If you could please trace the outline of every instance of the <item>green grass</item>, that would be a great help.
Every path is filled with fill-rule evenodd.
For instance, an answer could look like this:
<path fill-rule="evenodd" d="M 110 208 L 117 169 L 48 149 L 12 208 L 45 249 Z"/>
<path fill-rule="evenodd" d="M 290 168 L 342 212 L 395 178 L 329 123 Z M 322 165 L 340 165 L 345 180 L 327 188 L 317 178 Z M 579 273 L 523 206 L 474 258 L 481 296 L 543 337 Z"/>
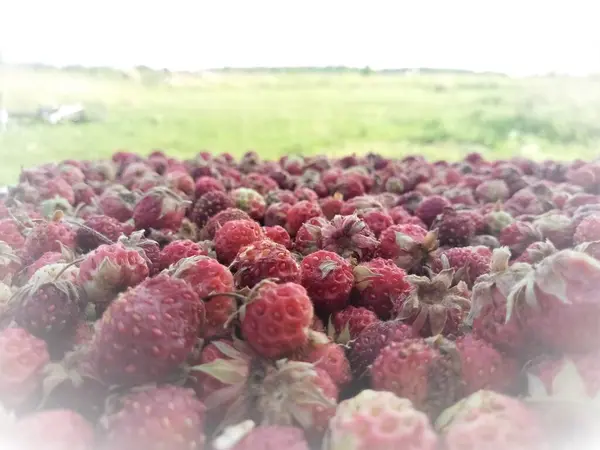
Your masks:
<path fill-rule="evenodd" d="M 397 156 L 409 153 L 419 153 L 431 158 L 457 159 L 473 148 L 483 148 L 490 159 L 519 154 L 540 158 L 592 158 L 600 148 L 600 80 L 559 78 L 513 79 L 497 76 L 453 75 L 427 75 L 415 76 L 306 73 L 302 74 L 215 74 L 205 77 L 179 76 L 170 84 L 147 78 L 142 80 L 126 79 L 115 74 L 99 74 L 10 68 L 4 75 L 7 107 L 11 110 L 33 110 L 42 103 L 81 101 L 93 112 L 102 113 L 103 121 L 84 124 L 14 126 L 0 136 L 0 183 L 14 182 L 20 167 L 69 158 L 90 159 L 108 157 L 115 149 L 122 148 L 144 153 L 154 148 L 165 148 L 173 155 L 186 158 L 205 148 L 217 152 L 228 151 L 238 155 L 250 148 L 256 149 L 267 159 L 290 153 L 339 155 L 343 153 L 374 151 Z"/>

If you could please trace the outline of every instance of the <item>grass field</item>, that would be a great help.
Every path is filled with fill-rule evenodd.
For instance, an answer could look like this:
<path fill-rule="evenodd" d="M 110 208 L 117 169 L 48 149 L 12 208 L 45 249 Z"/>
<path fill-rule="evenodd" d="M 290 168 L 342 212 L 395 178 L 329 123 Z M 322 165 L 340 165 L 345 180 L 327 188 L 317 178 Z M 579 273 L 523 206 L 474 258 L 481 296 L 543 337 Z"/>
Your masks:
<path fill-rule="evenodd" d="M 291 153 L 318 153 L 335 154 L 372 151 L 393 155 L 420 153 L 432 158 L 456 159 L 474 147 L 483 147 L 491 159 L 518 153 L 538 158 L 594 157 L 600 148 L 600 79 L 539 78 L 515 79 L 498 76 L 452 75 L 422 75 L 416 76 L 307 73 L 303 74 L 211 74 L 204 76 L 176 76 L 168 83 L 153 78 L 127 79 L 115 73 L 91 73 L 9 68 L 3 75 L 8 110 L 34 110 L 39 104 L 80 101 L 102 120 L 84 124 L 11 126 L 0 138 L 0 184 L 14 181 L 20 167 L 69 158 L 105 158 L 119 147 L 144 153 L 154 148 L 163 148 L 180 157 L 190 157 L 201 149 L 239 154 L 250 148 L 256 149 L 266 158 Z"/>

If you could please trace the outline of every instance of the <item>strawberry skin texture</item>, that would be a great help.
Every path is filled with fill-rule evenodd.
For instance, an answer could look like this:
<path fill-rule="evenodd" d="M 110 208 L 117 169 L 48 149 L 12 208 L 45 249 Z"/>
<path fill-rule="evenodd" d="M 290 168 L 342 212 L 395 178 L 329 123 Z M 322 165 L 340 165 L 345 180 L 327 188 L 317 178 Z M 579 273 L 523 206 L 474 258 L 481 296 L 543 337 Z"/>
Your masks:
<path fill-rule="evenodd" d="M 304 200 L 292 205 L 287 214 L 287 218 L 286 229 L 293 238 L 303 223 L 314 217 L 322 216 L 323 214 L 321 209 L 318 203 Z"/>
<path fill-rule="evenodd" d="M 303 286 L 293 283 L 286 283 L 279 285 L 272 282 L 265 282 L 255 293 L 253 298 L 245 306 L 241 319 L 241 330 L 249 345 L 260 355 L 266 358 L 277 359 L 290 354 L 304 347 L 308 342 L 309 330 L 313 320 L 314 312 L 312 303 Z"/>
<path fill-rule="evenodd" d="M 575 231 L 574 238 L 575 244 L 581 244 L 585 242 L 590 242 L 600 240 L 600 215 L 592 215 L 585 218 L 580 222 Z"/>
<path fill-rule="evenodd" d="M 160 450 L 164 449 L 175 450 L 203 450 L 205 439 L 203 430 L 206 410 L 202 402 L 196 398 L 193 390 L 179 387 L 166 385 L 166 386 L 152 388 L 128 395 L 123 401 L 123 408 L 118 412 L 107 417 L 105 421 L 105 436 L 102 449 L 110 450 L 135 450 L 139 449 L 152 450 Z"/>
<path fill-rule="evenodd" d="M 47 252 L 61 252 L 61 244 L 70 249 L 75 249 L 75 244 L 76 232 L 67 224 L 63 222 L 46 222 L 35 226 L 26 237 L 23 250 L 24 250 L 25 259 L 31 263 Z"/>
<path fill-rule="evenodd" d="M 425 198 L 422 202 L 421 202 L 415 211 L 415 215 L 421 219 L 425 224 L 430 225 L 434 221 L 437 216 L 443 212 L 444 208 L 452 206 L 451 205 L 450 201 L 444 197 L 436 195 Z"/>
<path fill-rule="evenodd" d="M 112 217 L 104 215 L 95 215 L 88 218 L 84 223 L 85 227 L 89 228 L 99 233 L 111 241 L 116 242 L 120 236 L 124 233 L 126 229 L 123 223 L 120 222 Z M 101 245 L 107 243 L 96 235 L 83 227 L 77 230 L 77 244 L 82 250 L 87 252 L 96 248 Z"/>
<path fill-rule="evenodd" d="M 302 275 L 301 283 L 307 291 L 314 304 L 316 311 L 325 315 L 341 310 L 347 305 L 354 280 L 351 264 L 335 253 L 323 250 L 311 254 L 305 257 L 302 261 L 300 266 Z"/>
<path fill-rule="evenodd" d="M 263 231 L 266 237 L 271 240 L 284 246 L 288 249 L 292 249 L 292 242 L 290 237 L 287 231 L 281 226 L 276 225 L 274 226 L 267 226 L 263 227 Z"/>
<path fill-rule="evenodd" d="M 348 306 L 344 309 L 333 314 L 333 322 L 335 330 L 338 335 L 347 327 L 351 339 L 355 339 L 365 328 L 373 323 L 380 321 L 375 313 L 365 308 L 361 307 Z"/>
<path fill-rule="evenodd" d="M 316 367 L 325 371 L 336 385 L 341 388 L 348 384 L 351 380 L 350 365 L 345 355 L 343 347 L 334 343 L 309 346 L 297 360 L 313 363 Z"/>
<path fill-rule="evenodd" d="M 129 385 L 140 384 L 159 380 L 183 363 L 194 346 L 204 319 L 204 305 L 197 295 L 186 282 L 171 277 L 166 274 L 160 274 L 119 295 L 109 306 L 103 315 L 89 349 L 95 369 L 106 384 Z"/>
<path fill-rule="evenodd" d="M 252 221 L 251 217 L 245 212 L 237 208 L 230 207 L 219 212 L 208 220 L 201 233 L 202 238 L 205 239 L 213 240 L 217 230 L 227 222 L 233 220 L 245 220 Z"/>
<path fill-rule="evenodd" d="M 214 241 L 216 254 L 220 262 L 224 264 L 229 264 L 234 260 L 240 249 L 252 243 L 260 240 L 264 238 L 264 234 L 259 224 L 253 221 L 234 220 L 226 223 L 220 228 L 216 232 Z"/>
<path fill-rule="evenodd" d="M 0 220 L 0 235 L 3 241 L 9 245 L 13 250 L 17 250 L 23 247 L 25 240 L 20 231 L 16 223 L 12 219 L 8 218 Z"/>
<path fill-rule="evenodd" d="M 233 201 L 227 193 L 220 191 L 211 191 L 204 194 L 196 200 L 190 214 L 190 219 L 200 228 L 204 227 L 210 218 L 214 216 L 218 213 L 228 208 L 232 208 L 234 205 Z"/>
<path fill-rule="evenodd" d="M 186 258 L 199 255 L 206 255 L 206 251 L 197 243 L 187 239 L 185 240 L 176 240 L 166 245 L 160 252 L 160 263 L 159 263 L 161 270 L 168 269 L 171 265 L 176 263 L 180 260 Z"/>
<path fill-rule="evenodd" d="M 43 371 L 50 359 L 46 343 L 42 340 L 35 337 L 22 328 L 8 328 L 0 332 L 0 366 L 2 370 L 0 374 L 0 402 L 5 408 L 16 409 L 22 407 L 36 392 L 41 386 L 43 375 Z"/>

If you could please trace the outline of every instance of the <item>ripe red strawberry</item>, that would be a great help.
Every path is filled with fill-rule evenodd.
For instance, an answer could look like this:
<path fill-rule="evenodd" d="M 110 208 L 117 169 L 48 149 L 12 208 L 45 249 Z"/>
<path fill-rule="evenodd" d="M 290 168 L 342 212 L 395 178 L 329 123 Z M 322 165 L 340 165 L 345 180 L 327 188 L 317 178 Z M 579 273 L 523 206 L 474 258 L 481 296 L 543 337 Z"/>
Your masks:
<path fill-rule="evenodd" d="M 293 353 L 306 346 L 309 341 L 310 327 L 312 323 L 314 314 L 313 305 L 304 288 L 300 285 L 292 283 L 277 284 L 271 281 L 265 281 L 254 291 L 240 312 L 241 330 L 249 346 L 253 348 L 258 354 L 266 358 L 276 359 Z"/>
<path fill-rule="evenodd" d="M 288 249 L 292 249 L 292 242 L 290 237 L 287 231 L 281 226 L 277 225 L 278 226 L 267 226 L 263 227 L 263 231 L 266 237 L 271 240 L 284 246 Z"/>
<path fill-rule="evenodd" d="M 503 228 L 500 234 L 499 239 L 501 245 L 509 247 L 513 257 L 517 257 L 532 243 L 542 240 L 542 236 L 539 230 L 531 223 L 519 221 L 515 221 Z"/>
<path fill-rule="evenodd" d="M 324 198 L 320 202 L 320 206 L 322 209 L 323 215 L 329 220 L 333 219 L 337 215 L 341 215 L 341 210 L 344 204 L 343 197 L 341 194 Z"/>
<path fill-rule="evenodd" d="M 90 301 L 100 305 L 105 305 L 112 300 L 118 293 L 138 284 L 148 277 L 149 271 L 147 263 L 143 256 L 135 249 L 126 247 L 122 242 L 109 245 L 102 245 L 86 255 L 80 266 L 79 277 L 79 282 L 85 291 Z"/>
<path fill-rule="evenodd" d="M 210 240 L 214 239 L 216 231 L 227 222 L 231 220 L 252 220 L 246 212 L 236 208 L 228 208 L 222 211 L 221 211 L 209 219 L 201 232 L 201 238 Z"/>
<path fill-rule="evenodd" d="M 306 256 L 317 251 L 322 248 L 323 244 L 322 239 L 322 229 L 330 223 L 324 217 L 313 217 L 302 224 L 296 234 L 294 242 L 294 250 L 299 253 Z"/>
<path fill-rule="evenodd" d="M 75 195 L 72 186 L 67 181 L 60 177 L 55 177 L 46 181 L 40 188 L 40 194 L 42 199 L 51 199 L 56 197 L 60 197 L 65 199 L 69 204 L 74 205 L 75 203 Z"/>
<path fill-rule="evenodd" d="M 225 188 L 222 182 L 215 178 L 210 176 L 202 176 L 197 178 L 195 182 L 195 186 L 194 190 L 196 198 L 199 198 L 209 192 L 220 191 L 225 193 Z"/>
<path fill-rule="evenodd" d="M 230 196 L 225 191 L 214 190 L 204 194 L 196 200 L 189 214 L 190 219 L 200 228 L 204 227 L 209 219 L 225 209 L 233 207 L 234 203 Z"/>
<path fill-rule="evenodd" d="M 235 273 L 234 277 L 236 284 L 239 288 L 247 287 L 252 288 L 261 281 L 267 279 L 275 279 L 281 283 L 290 282 L 299 283 L 301 278 L 300 269 L 292 254 L 283 246 L 267 239 L 263 239 L 247 246 L 240 251 L 231 265 L 231 269 Z"/>
<path fill-rule="evenodd" d="M 303 259 L 300 266 L 301 272 L 301 283 L 306 290 L 314 305 L 316 311 L 320 314 L 327 315 L 341 310 L 345 308 L 349 300 L 350 292 L 353 286 L 354 278 L 351 264 L 335 253 L 323 250 L 311 254 Z"/>
<path fill-rule="evenodd" d="M 390 392 L 374 391 L 367 388 L 353 398 L 345 400 L 338 405 L 335 416 L 331 419 L 322 450 L 342 450 L 351 448 L 356 450 L 379 449 L 388 449 L 435 450 L 439 448 L 438 439 L 426 415 L 416 410 L 408 399 L 399 397 Z"/>
<path fill-rule="evenodd" d="M 424 337 L 434 336 L 441 334 L 448 336 L 458 336 L 461 332 L 461 325 L 470 309 L 470 302 L 469 297 L 465 295 L 465 288 L 462 281 L 454 285 L 454 269 L 445 269 L 431 278 L 412 275 L 406 276 L 404 280 L 411 286 L 399 294 L 394 305 L 394 315 L 399 319 L 411 324 Z"/>
<path fill-rule="evenodd" d="M 332 321 L 336 335 L 341 336 L 347 335 L 347 338 L 351 340 L 355 339 L 368 326 L 380 320 L 374 312 L 362 307 L 348 306 L 342 310 L 335 312 L 332 317 Z"/>
<path fill-rule="evenodd" d="M 438 229 L 438 237 L 441 245 L 456 246 L 466 246 L 474 235 L 476 231 L 474 221 L 469 216 L 460 213 L 452 208 L 446 208 L 436 219 L 431 226 Z"/>
<path fill-rule="evenodd" d="M 95 446 L 94 426 L 76 412 L 63 409 L 36 412 L 25 416 L 16 422 L 12 430 L 11 443 L 18 448 L 27 449 L 42 448 L 50 450 L 63 450 L 67 449 L 78 450 L 93 450 Z"/>
<path fill-rule="evenodd" d="M 166 245 L 160 252 L 160 269 L 165 270 L 182 259 L 194 256 L 207 255 L 205 250 L 199 243 L 186 239 L 179 240 L 175 240 Z"/>
<path fill-rule="evenodd" d="M 473 288 L 471 310 L 467 319 L 467 323 L 472 325 L 474 334 L 490 343 L 500 350 L 516 357 L 529 357 L 527 349 L 529 338 L 516 317 L 511 317 L 507 322 L 507 299 L 513 289 L 533 268 L 527 263 L 516 263 L 509 267 L 510 251 L 506 248 L 495 249 L 493 253 L 490 273 L 484 275 L 479 278 Z"/>
<path fill-rule="evenodd" d="M 46 343 L 42 340 L 35 337 L 22 328 L 7 328 L 0 331 L 0 366 L 2 370 L 0 374 L 0 402 L 4 407 L 12 410 L 24 407 L 40 389 L 43 378 L 43 371 L 50 359 Z"/>
<path fill-rule="evenodd" d="M 600 299 L 594 292 L 600 282 L 600 262 L 586 254 L 569 250 L 563 250 L 544 259 L 511 290 L 508 300 L 507 311 L 507 321 L 514 314 L 523 327 L 527 329 L 539 344 L 560 352 L 583 352 L 593 350 L 597 347 L 596 343 L 600 337 Z"/>
<path fill-rule="evenodd" d="M 253 219 L 259 221 L 263 219 L 266 209 L 266 203 L 262 195 L 253 189 L 247 188 L 238 188 L 231 192 L 231 197 L 234 203 L 235 207 L 244 211 Z"/>
<path fill-rule="evenodd" d="M 47 252 L 61 252 L 62 246 L 71 249 L 75 249 L 75 242 L 76 232 L 69 224 L 62 220 L 62 214 L 57 214 L 53 220 L 37 223 L 29 232 L 25 240 L 23 251 L 24 258 L 26 262 L 31 263 Z"/>
<path fill-rule="evenodd" d="M 165 385 L 160 387 L 153 387 L 129 394 L 122 400 L 123 406 L 121 410 L 106 417 L 102 423 L 104 430 L 103 448 L 114 450 L 127 450 L 138 449 L 157 450 L 161 449 L 184 450 L 194 449 L 203 450 L 205 441 L 204 429 L 205 413 L 206 409 L 202 402 L 195 397 L 193 390 L 174 386 Z"/>
<path fill-rule="evenodd" d="M 403 294 L 410 290 L 410 285 L 406 279 L 407 276 L 405 271 L 397 266 L 391 261 L 379 258 L 373 260 L 356 266 L 353 271 L 358 297 L 355 303 L 375 312 L 381 320 L 387 320 L 391 315 L 396 300 Z"/>
<path fill-rule="evenodd" d="M 535 242 L 529 245 L 525 250 L 514 262 L 519 262 L 531 264 L 537 264 L 545 258 L 557 252 L 556 247 L 552 243 L 552 242 L 548 240 L 544 242 Z"/>
<path fill-rule="evenodd" d="M 163 187 L 159 187 L 149 190 L 136 204 L 133 213 L 133 219 L 137 230 L 148 229 L 164 229 L 173 231 L 177 231 L 181 225 L 186 212 L 186 201 L 175 193 Z"/>
<path fill-rule="evenodd" d="M 380 242 L 377 254 L 381 258 L 393 260 L 397 266 L 406 270 L 420 270 L 423 262 L 427 260 L 430 253 L 438 248 L 437 231 L 428 232 L 423 228 L 419 226 L 410 224 L 403 224 L 401 225 L 392 225 L 382 232 L 380 238 Z"/>
<path fill-rule="evenodd" d="M 382 232 L 394 224 L 393 219 L 386 212 L 377 210 L 370 210 L 359 214 L 359 217 L 364 221 L 374 234 L 376 238 L 379 238 Z"/>
<path fill-rule="evenodd" d="M 586 242 L 590 242 L 600 240 L 600 215 L 590 215 L 582 220 L 577 227 L 573 236 L 575 244 L 581 244 Z"/>
<path fill-rule="evenodd" d="M 310 345 L 302 351 L 295 359 L 314 364 L 315 368 L 321 369 L 327 373 L 335 384 L 340 388 L 348 384 L 352 379 L 350 369 L 350 365 L 344 351 L 343 347 L 337 343 L 329 342 L 331 343 Z"/>
<path fill-rule="evenodd" d="M 301 426 L 309 433 L 321 433 L 325 430 L 330 419 L 335 413 L 335 409 L 337 404 L 338 390 L 336 385 L 326 372 L 309 363 L 281 360 L 276 363 L 275 367 L 267 367 L 266 375 L 260 384 L 260 389 L 256 403 L 257 412 L 262 415 L 263 423 L 282 425 L 296 423 Z"/>
<path fill-rule="evenodd" d="M 365 222 L 356 215 L 340 216 L 333 217 L 332 221 L 324 226 L 321 231 L 323 249 L 337 253 L 345 258 L 354 257 L 362 261 L 370 260 L 374 255 L 378 247 L 379 242 L 374 235 Z"/>
<path fill-rule="evenodd" d="M 282 449 L 295 450 L 309 450 L 309 446 L 307 442 L 302 429 L 297 427 L 281 425 L 261 425 L 255 428 L 253 422 L 242 422 L 239 425 L 226 429 L 223 434 L 213 445 L 214 450 L 278 450 Z M 242 430 L 242 428 L 251 428 L 252 429 Z"/>
<path fill-rule="evenodd" d="M 137 200 L 136 195 L 123 186 L 119 185 L 112 185 L 101 194 L 98 199 L 98 206 L 104 215 L 112 217 L 121 222 L 124 222 L 132 218 L 135 204 Z"/>
<path fill-rule="evenodd" d="M 12 218 L 8 218 L 0 220 L 0 234 L 1 240 L 10 246 L 13 250 L 17 250 L 22 248 L 25 242 L 25 239 L 22 234 L 18 226 Z"/>
<path fill-rule="evenodd" d="M 196 342 L 204 317 L 204 308 L 201 300 L 187 283 L 164 274 L 160 274 L 153 278 L 148 278 L 137 286 L 121 294 L 108 306 L 99 323 L 89 350 L 93 365 L 101 380 L 108 384 L 131 385 L 153 382 L 160 380 L 185 361 Z"/>
<path fill-rule="evenodd" d="M 151 239 L 145 238 L 143 230 L 133 232 L 127 237 L 121 236 L 120 241 L 125 247 L 135 250 L 142 255 L 147 264 L 149 271 L 149 276 L 155 276 L 160 270 L 160 262 L 161 250 L 159 244 L 155 241 Z"/>
<path fill-rule="evenodd" d="M 286 228 L 290 235 L 290 236 L 294 237 L 303 223 L 314 217 L 318 217 L 323 215 L 320 206 L 315 202 L 311 202 L 305 200 L 295 203 L 289 210 L 287 216 Z"/>
<path fill-rule="evenodd" d="M 217 256 L 220 262 L 224 264 L 231 264 L 240 250 L 244 247 L 252 243 L 256 242 L 265 238 L 264 234 L 261 227 L 257 222 L 245 220 L 233 220 L 226 223 L 216 231 L 214 242 Z"/>
<path fill-rule="evenodd" d="M 512 398 L 490 391 L 483 390 L 463 399 L 443 412 L 436 422 L 436 428 L 442 433 L 444 441 L 444 448 L 451 450 L 461 450 L 467 448 L 478 449 L 503 450 L 508 448 L 523 450 L 549 450 L 548 442 L 538 417 L 520 400 Z"/>
<path fill-rule="evenodd" d="M 287 215 L 292 206 L 292 203 L 278 202 L 272 204 L 268 206 L 265 212 L 264 221 L 265 226 L 280 226 L 285 227 L 287 222 Z"/>
<path fill-rule="evenodd" d="M 366 375 L 370 366 L 377 357 L 382 349 L 390 342 L 401 342 L 407 339 L 417 338 L 418 334 L 411 326 L 405 324 L 400 321 L 378 321 L 369 325 L 360 333 L 356 339 L 350 341 L 349 353 L 348 355 L 354 374 L 359 377 Z"/>
<path fill-rule="evenodd" d="M 99 245 L 117 241 L 121 235 L 126 233 L 127 228 L 124 224 L 109 216 L 105 215 L 93 215 L 84 221 L 84 227 L 77 229 L 77 244 L 82 251 L 87 252 L 98 247 Z"/>
<path fill-rule="evenodd" d="M 339 178 L 335 186 L 335 192 L 338 192 L 343 195 L 344 199 L 347 200 L 355 197 L 365 195 L 365 187 L 360 178 L 354 174 L 346 173 Z"/>
<path fill-rule="evenodd" d="M 451 206 L 450 201 L 444 197 L 438 195 L 434 195 L 425 198 L 419 205 L 415 211 L 415 215 L 421 219 L 427 226 L 431 225 L 438 215 L 442 213 L 444 209 Z"/>
<path fill-rule="evenodd" d="M 202 300 L 211 295 L 210 300 L 205 300 L 205 325 L 202 338 L 208 339 L 227 335 L 231 335 L 231 326 L 225 326 L 237 309 L 235 299 L 228 296 L 213 296 L 219 293 L 231 293 L 234 289 L 233 277 L 228 268 L 222 265 L 215 260 L 206 256 L 195 256 L 183 259 L 171 267 L 169 272 L 173 277 L 182 279 L 188 283 Z"/>
<path fill-rule="evenodd" d="M 431 266 L 434 271 L 438 272 L 446 268 L 450 268 L 455 270 L 455 280 L 459 279 L 465 282 L 470 287 L 472 287 L 477 278 L 482 275 L 489 272 L 491 262 L 492 252 L 489 248 L 481 246 L 469 247 L 457 247 L 449 248 L 439 252 L 431 261 Z"/>

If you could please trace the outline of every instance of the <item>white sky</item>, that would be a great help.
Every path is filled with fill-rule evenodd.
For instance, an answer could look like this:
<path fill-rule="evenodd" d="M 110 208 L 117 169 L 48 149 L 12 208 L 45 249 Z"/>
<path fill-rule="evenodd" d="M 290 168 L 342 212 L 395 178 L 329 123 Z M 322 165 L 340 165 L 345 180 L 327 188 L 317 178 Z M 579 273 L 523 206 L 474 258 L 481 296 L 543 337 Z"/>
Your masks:
<path fill-rule="evenodd" d="M 139 64 L 176 69 L 196 69 L 226 66 L 269 66 L 340 65 L 381 67 L 446 67 L 476 70 L 491 70 L 517 74 L 557 71 L 578 74 L 600 71 L 600 2 L 596 0 L 359 0 L 305 0 L 301 1 L 269 0 L 106 0 L 94 2 L 87 0 L 0 0 L 0 49 L 8 62 L 128 66 Z"/>

